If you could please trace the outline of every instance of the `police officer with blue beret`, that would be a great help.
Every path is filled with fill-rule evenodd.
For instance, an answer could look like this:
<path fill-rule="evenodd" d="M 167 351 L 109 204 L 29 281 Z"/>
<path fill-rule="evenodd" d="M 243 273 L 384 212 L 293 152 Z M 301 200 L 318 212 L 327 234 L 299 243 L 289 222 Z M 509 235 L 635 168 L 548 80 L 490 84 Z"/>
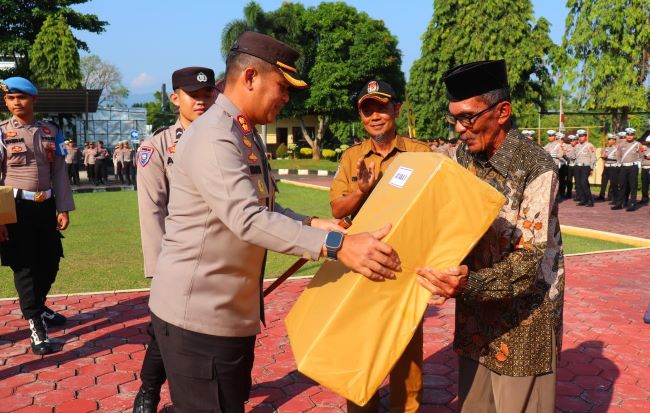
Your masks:
<path fill-rule="evenodd" d="M 60 232 L 68 227 L 69 221 L 68 211 L 74 210 L 74 204 L 65 164 L 63 134 L 58 126 L 50 122 L 35 119 L 34 108 L 38 93 L 37 89 L 28 79 L 13 76 L 0 83 L 6 105 L 12 115 L 10 119 L 0 122 L 0 184 L 12 187 L 15 199 L 17 220 L 14 224 L 0 225 L 0 256 L 2 265 L 11 267 L 23 317 L 28 320 L 31 333 L 31 350 L 40 355 L 51 353 L 55 350 L 48 337 L 46 325 L 63 325 L 67 318 L 45 306 L 46 297 L 56 277 L 63 252 Z"/>

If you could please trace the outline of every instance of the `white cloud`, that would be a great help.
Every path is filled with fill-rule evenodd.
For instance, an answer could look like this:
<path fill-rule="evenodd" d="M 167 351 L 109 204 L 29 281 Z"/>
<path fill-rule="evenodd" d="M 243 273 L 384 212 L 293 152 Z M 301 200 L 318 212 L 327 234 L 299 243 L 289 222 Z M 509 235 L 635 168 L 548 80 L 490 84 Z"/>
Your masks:
<path fill-rule="evenodd" d="M 156 84 L 156 79 L 153 75 L 143 72 L 130 81 L 129 86 L 132 90 L 140 90 L 149 89 Z"/>

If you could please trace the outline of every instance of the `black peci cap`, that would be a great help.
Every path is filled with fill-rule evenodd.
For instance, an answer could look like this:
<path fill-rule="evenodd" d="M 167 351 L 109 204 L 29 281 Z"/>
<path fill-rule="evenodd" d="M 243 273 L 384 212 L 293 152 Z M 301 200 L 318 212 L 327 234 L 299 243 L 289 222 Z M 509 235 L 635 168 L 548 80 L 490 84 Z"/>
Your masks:
<path fill-rule="evenodd" d="M 386 82 L 379 80 L 371 80 L 360 90 L 357 96 L 357 107 L 360 107 L 363 102 L 368 99 L 373 99 L 381 102 L 386 103 L 392 100 L 394 101 L 397 99 L 397 95 L 391 86 Z"/>
<path fill-rule="evenodd" d="M 244 53 L 254 56 L 267 62 L 277 67 L 292 87 L 296 89 L 305 89 L 309 87 L 297 72 L 296 62 L 300 56 L 299 52 L 286 44 L 272 37 L 255 32 L 247 31 L 240 36 L 231 48 L 230 52 Z"/>
<path fill-rule="evenodd" d="M 446 85 L 448 99 L 453 102 L 460 101 L 489 92 L 493 90 L 508 88 L 507 70 L 505 60 L 498 60 L 494 61 L 484 61 L 474 62 L 458 66 L 449 70 L 444 74 L 443 79 Z"/>
<path fill-rule="evenodd" d="M 172 77 L 172 86 L 174 90 L 181 89 L 188 92 L 192 92 L 206 87 L 213 88 L 215 87 L 215 76 L 213 70 L 205 67 L 186 67 L 173 72 Z"/>

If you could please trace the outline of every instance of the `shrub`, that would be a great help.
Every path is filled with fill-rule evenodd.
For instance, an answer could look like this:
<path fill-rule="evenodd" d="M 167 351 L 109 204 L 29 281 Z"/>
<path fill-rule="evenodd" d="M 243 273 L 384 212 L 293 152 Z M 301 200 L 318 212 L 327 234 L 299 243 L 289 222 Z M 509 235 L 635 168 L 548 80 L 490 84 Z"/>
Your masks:
<path fill-rule="evenodd" d="M 287 147 L 287 151 L 290 156 L 292 159 L 295 158 L 296 148 L 297 150 L 297 144 L 293 143 L 290 143 Z"/>
<path fill-rule="evenodd" d="M 336 155 L 336 151 L 331 149 L 323 149 L 321 152 L 321 156 L 326 159 L 331 159 L 335 157 Z"/>
<path fill-rule="evenodd" d="M 283 143 L 281 143 L 276 149 L 275 154 L 278 159 L 286 158 L 288 153 L 287 146 Z"/>
<path fill-rule="evenodd" d="M 299 152 L 301 157 L 304 158 L 311 158 L 313 154 L 313 150 L 310 148 L 300 148 L 300 150 Z"/>

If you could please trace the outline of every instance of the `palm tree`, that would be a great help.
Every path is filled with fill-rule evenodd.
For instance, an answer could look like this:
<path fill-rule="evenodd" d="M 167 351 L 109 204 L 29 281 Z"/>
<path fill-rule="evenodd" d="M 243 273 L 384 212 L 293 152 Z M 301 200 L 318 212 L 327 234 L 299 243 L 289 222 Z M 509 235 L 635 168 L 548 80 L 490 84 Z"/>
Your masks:
<path fill-rule="evenodd" d="M 221 38 L 221 52 L 224 59 L 225 60 L 232 45 L 241 34 L 246 31 L 253 31 L 267 34 L 271 26 L 267 13 L 264 12 L 260 5 L 254 1 L 250 1 L 243 9 L 244 15 L 244 19 L 233 20 L 224 27 Z"/>

